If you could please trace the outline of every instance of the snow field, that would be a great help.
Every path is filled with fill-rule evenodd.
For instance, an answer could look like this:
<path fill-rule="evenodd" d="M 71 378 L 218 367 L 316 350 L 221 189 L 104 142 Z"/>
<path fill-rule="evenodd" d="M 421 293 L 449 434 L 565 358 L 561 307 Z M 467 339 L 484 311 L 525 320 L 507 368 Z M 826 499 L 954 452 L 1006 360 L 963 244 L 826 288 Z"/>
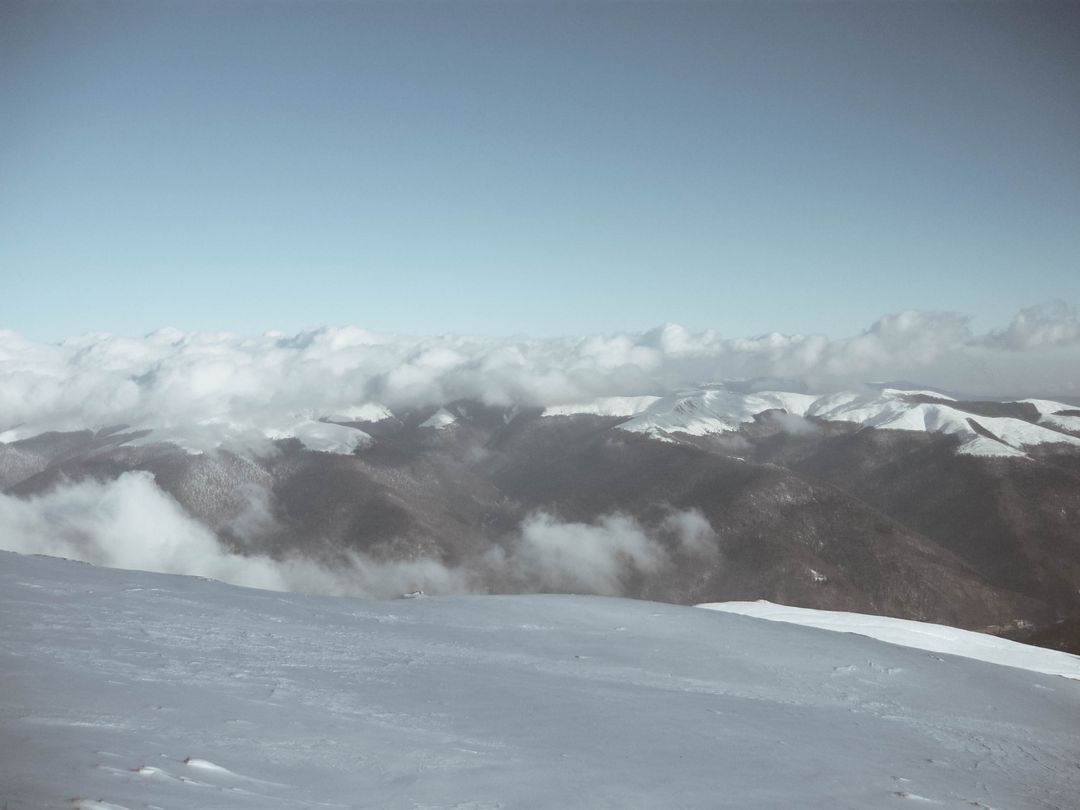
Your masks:
<path fill-rule="evenodd" d="M 1080 791 L 1080 682 L 886 643 L 864 637 L 680 606 L 593 597 L 545 596 L 433 598 L 386 601 L 301 596 L 238 588 L 203 579 L 104 569 L 58 559 L 2 553 L 0 562 L 0 800 L 11 810 L 48 807 L 135 808 L 459 808 L 902 808 L 911 800 L 948 808 L 1073 808 Z"/>

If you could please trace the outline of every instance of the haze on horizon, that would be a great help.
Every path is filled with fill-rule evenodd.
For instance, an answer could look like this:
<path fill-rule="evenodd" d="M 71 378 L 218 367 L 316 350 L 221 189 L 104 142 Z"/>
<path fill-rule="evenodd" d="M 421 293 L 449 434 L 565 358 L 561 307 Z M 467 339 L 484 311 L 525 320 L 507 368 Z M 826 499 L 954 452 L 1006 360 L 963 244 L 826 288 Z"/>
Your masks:
<path fill-rule="evenodd" d="M 1018 309 L 1059 299 L 1073 325 L 1080 294 L 1080 60 L 1075 45 L 1080 9 L 1075 3 L 224 3 L 218 4 L 17 2 L 0 7 L 0 327 L 46 343 L 91 331 L 137 336 L 170 324 L 185 331 L 291 332 L 337 323 L 397 334 L 572 335 L 643 331 L 667 322 L 734 337 L 775 331 L 847 338 L 889 312 L 962 312 L 976 336 L 1007 328 Z"/>

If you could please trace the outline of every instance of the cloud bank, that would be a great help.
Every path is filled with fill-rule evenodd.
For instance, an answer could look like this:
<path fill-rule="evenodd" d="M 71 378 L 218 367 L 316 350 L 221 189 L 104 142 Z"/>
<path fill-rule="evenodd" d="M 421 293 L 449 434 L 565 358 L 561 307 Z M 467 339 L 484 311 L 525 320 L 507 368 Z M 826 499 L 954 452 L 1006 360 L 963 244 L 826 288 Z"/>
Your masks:
<path fill-rule="evenodd" d="M 226 333 L 184 333 L 167 328 L 138 339 L 97 334 L 75 337 L 58 344 L 33 343 L 12 332 L 0 332 L 0 442 L 39 432 L 122 424 L 166 430 L 179 425 L 205 432 L 211 445 L 224 430 L 240 441 L 244 430 L 253 429 L 252 440 L 275 433 L 311 429 L 317 418 L 378 405 L 399 408 L 434 406 L 465 397 L 499 405 L 548 406 L 606 396 L 657 395 L 687 385 L 730 379 L 767 378 L 796 379 L 822 393 L 872 380 L 907 379 L 972 395 L 1080 395 L 1080 324 L 1075 307 L 1059 302 L 1020 311 L 1009 325 L 982 335 L 972 333 L 967 317 L 953 313 L 906 312 L 883 317 L 860 334 L 845 339 L 775 333 L 749 338 L 726 338 L 712 331 L 694 333 L 672 324 L 644 332 L 555 339 L 503 339 L 462 336 L 414 337 L 376 334 L 356 327 L 324 328 L 293 335 L 274 333 L 249 338 Z"/>
<path fill-rule="evenodd" d="M 29 500 L 0 494 L 0 546 L 6 550 L 64 557 L 105 566 L 211 577 L 241 585 L 280 590 L 288 589 L 282 573 L 267 559 L 247 558 L 224 551 L 214 534 L 190 517 L 181 506 L 158 488 L 148 472 L 129 472 L 108 483 L 86 481 L 61 487 Z"/>
<path fill-rule="evenodd" d="M 402 560 L 380 560 L 351 551 L 333 565 L 294 555 L 280 559 L 258 554 L 240 554 L 230 551 L 211 530 L 190 516 L 144 472 L 128 472 L 109 482 L 86 481 L 65 484 L 41 495 L 25 499 L 0 493 L 0 549 L 27 554 L 47 554 L 104 566 L 208 577 L 235 584 L 272 590 L 385 598 L 420 590 L 434 595 L 503 592 L 568 592 L 608 595 L 625 595 L 633 578 L 662 574 L 685 555 L 714 564 L 718 554 L 715 534 L 703 515 L 695 510 L 672 512 L 659 525 L 648 529 L 629 516 L 618 514 L 604 516 L 594 523 L 565 523 L 544 512 L 526 517 L 518 532 L 453 567 L 431 557 Z M 257 499 L 243 520 L 261 520 Z"/>
<path fill-rule="evenodd" d="M 519 535 L 487 552 L 477 567 L 490 579 L 511 584 L 513 592 L 569 592 L 616 596 L 626 594 L 632 578 L 659 575 L 670 569 L 678 557 L 691 556 L 702 562 L 715 563 L 718 554 L 715 534 L 705 517 L 697 509 L 671 513 L 659 526 L 650 530 L 628 515 L 617 513 L 604 516 L 594 523 L 566 523 L 545 512 L 533 513 L 522 522 Z"/>

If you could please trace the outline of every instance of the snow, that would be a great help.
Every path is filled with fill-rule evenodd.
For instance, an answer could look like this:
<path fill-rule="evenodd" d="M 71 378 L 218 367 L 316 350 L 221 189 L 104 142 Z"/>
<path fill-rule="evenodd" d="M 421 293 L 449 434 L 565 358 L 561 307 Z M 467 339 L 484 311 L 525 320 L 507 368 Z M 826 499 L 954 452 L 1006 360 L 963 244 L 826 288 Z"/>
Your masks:
<path fill-rule="evenodd" d="M 842 391 L 820 396 L 774 391 L 746 394 L 723 388 L 710 387 L 682 391 L 660 398 L 643 408 L 617 428 L 670 440 L 673 434 L 700 436 L 736 431 L 766 410 L 781 410 L 794 415 L 823 421 L 851 423 L 863 427 L 956 435 L 962 440 L 957 452 L 967 455 L 1009 457 L 1026 457 L 1023 448 L 1039 445 L 1060 443 L 1080 447 L 1080 439 L 1054 429 L 1080 430 L 1080 417 L 1044 415 L 1039 425 L 1014 417 L 989 417 L 972 414 L 952 404 L 952 398 L 929 391 L 911 391 L 889 388 L 873 393 Z M 911 402 L 913 393 L 934 396 L 943 401 L 934 403 Z M 579 412 L 600 412 L 600 405 L 576 406 Z M 1069 406 L 1038 400 L 1027 401 L 1059 409 Z"/>
<path fill-rule="evenodd" d="M 161 442 L 171 443 L 191 455 L 196 455 L 220 448 L 257 455 L 268 450 L 272 441 L 294 438 L 299 440 L 308 450 L 347 455 L 373 442 L 372 436 L 359 429 L 298 415 L 270 421 L 266 420 L 254 424 L 239 423 L 222 419 L 208 419 L 192 424 L 182 424 L 149 430 L 148 434 L 127 440 L 125 446 L 141 446 Z"/>
<path fill-rule="evenodd" d="M 771 391 L 760 393 L 756 395 L 772 407 L 782 409 L 793 415 L 804 416 L 809 408 L 818 398 L 817 396 L 791 392 Z"/>
<path fill-rule="evenodd" d="M 352 454 L 357 448 L 370 444 L 373 440 L 369 434 L 357 429 L 328 422 L 317 421 L 308 419 L 300 421 L 284 429 L 266 431 L 267 437 L 271 439 L 296 438 L 309 450 L 346 455 Z"/>
<path fill-rule="evenodd" d="M 827 420 L 852 422 L 868 427 L 952 434 L 967 438 L 958 452 L 974 455 L 1024 456 L 1023 452 L 1009 452 L 1025 447 L 1051 443 L 1062 443 L 1080 447 L 1080 439 L 1014 417 L 990 417 L 972 414 L 947 404 L 908 403 L 900 396 L 891 397 L 888 388 L 881 396 L 832 396 L 822 398 L 807 411 L 808 415 Z M 973 427 L 973 423 L 993 434 L 1000 442 L 984 437 Z M 993 444 L 1003 444 L 998 449 Z"/>
<path fill-rule="evenodd" d="M 888 396 L 903 396 L 907 397 L 916 396 L 920 396 L 932 398 L 945 401 L 956 401 L 955 398 L 936 391 L 924 389 L 899 389 L 886 387 L 882 389 L 881 394 Z"/>
<path fill-rule="evenodd" d="M 784 622 L 844 633 L 854 633 L 898 645 L 940 653 L 945 653 L 1045 674 L 1080 680 L 1080 656 L 1024 644 L 990 635 L 932 623 L 844 612 L 792 607 L 760 600 L 752 602 L 739 601 L 703 604 L 698 607 L 780 622 Z"/>
<path fill-rule="evenodd" d="M 550 406 L 541 413 L 543 417 L 583 414 L 614 417 L 633 416 L 644 411 L 660 399 L 656 396 L 630 396 L 626 397 L 604 397 L 588 402 Z"/>
<path fill-rule="evenodd" d="M 420 424 L 420 428 L 432 428 L 438 430 L 444 429 L 454 424 L 458 421 L 457 417 L 445 408 L 441 408 L 430 417 Z"/>
<path fill-rule="evenodd" d="M 1038 425 L 1019 418 L 981 416 L 962 410 L 950 396 L 927 390 L 906 390 L 887 387 L 877 391 L 839 391 L 823 395 L 781 391 L 746 393 L 718 384 L 677 390 L 665 396 L 611 396 L 550 406 L 542 411 L 544 418 L 580 414 L 626 418 L 616 429 L 645 434 L 656 440 L 679 442 L 679 436 L 707 436 L 737 431 L 766 411 L 778 411 L 820 422 L 845 422 L 858 427 L 956 435 L 960 441 L 957 452 L 964 455 L 1024 458 L 1026 448 L 1048 444 L 1079 445 L 1080 417 L 1056 413 L 1074 407 L 1064 403 L 1038 399 L 1018 400 L 1033 405 L 1040 413 Z M 218 448 L 258 454 L 266 451 L 268 441 L 296 437 L 310 450 L 348 454 L 372 441 L 371 437 L 346 425 L 357 422 L 378 422 L 395 416 L 382 404 L 369 402 L 335 409 L 327 417 L 313 411 L 287 414 L 274 409 L 253 413 L 245 421 L 216 416 L 200 420 L 134 424 L 128 429 L 151 432 L 128 442 L 134 446 L 168 441 L 195 455 Z M 442 406 L 419 427 L 443 429 L 469 416 L 456 406 L 457 414 Z M 9 442 L 39 434 L 39 428 L 21 424 L 0 432 L 0 441 Z M 934 397 L 938 402 L 912 402 L 914 395 Z M 787 424 L 798 431 L 798 419 Z"/>
<path fill-rule="evenodd" d="M 370 422 L 375 423 L 394 418 L 394 413 L 384 406 L 372 402 L 339 409 L 324 419 L 329 422 L 341 423 L 352 422 Z"/>
<path fill-rule="evenodd" d="M 1043 423 L 1057 429 L 1070 430 L 1068 431 L 1080 432 L 1080 416 L 1060 415 L 1043 415 L 1040 420 Z"/>
<path fill-rule="evenodd" d="M 1040 423 L 1053 429 L 1071 431 L 1080 433 L 1080 416 L 1068 415 L 1061 415 L 1061 411 L 1075 411 L 1080 410 L 1079 406 L 1053 401 L 1036 399 L 1026 399 L 1020 401 L 1035 406 L 1040 415 Z"/>
<path fill-rule="evenodd" d="M 929 404 L 908 404 L 898 400 L 892 401 L 864 398 L 853 401 L 842 407 L 819 410 L 817 406 L 811 409 L 811 414 L 827 420 L 856 422 L 864 426 L 885 429 L 911 430 L 958 435 L 975 439 L 981 436 L 971 424 L 976 424 L 1000 439 L 1002 443 L 1014 449 L 1049 443 L 1062 443 L 1080 446 L 1080 439 L 1014 417 L 991 417 L 971 414 L 947 405 Z M 1021 455 L 999 450 L 996 455 Z M 985 442 L 978 442 L 974 447 L 989 448 Z M 986 455 L 992 453 L 980 450 L 979 454 Z"/>
<path fill-rule="evenodd" d="M 966 455 L 986 457 L 1014 457 L 1027 458 L 1026 454 L 1021 451 L 995 440 L 982 436 L 976 436 L 960 444 L 956 452 L 961 455 Z"/>
<path fill-rule="evenodd" d="M 1018 400 L 1019 402 L 1033 405 L 1041 415 L 1051 415 L 1060 411 L 1080 409 L 1078 406 L 1068 404 L 1055 401 L 1039 399 L 1029 399 Z"/>
<path fill-rule="evenodd" d="M 947 405 L 940 404 L 910 403 L 901 398 L 861 396 L 838 403 L 831 397 L 808 408 L 808 414 L 825 420 L 853 422 L 869 428 L 960 434 L 974 433 L 967 420 L 970 416 Z"/>
<path fill-rule="evenodd" d="M 1073 437 L 1048 428 L 1018 419 L 1005 417 L 984 417 L 980 416 L 973 419 L 1005 442 L 1015 447 L 1030 446 L 1043 444 L 1064 443 L 1080 448 L 1080 438 Z"/>
<path fill-rule="evenodd" d="M 112 808 L 381 808 L 385 810 L 527 808 L 889 808 L 920 799 L 944 808 L 1068 808 L 1080 793 L 1079 682 L 809 627 L 687 607 L 595 597 L 465 597 L 380 601 L 302 596 L 243 589 L 201 579 L 97 568 L 64 560 L 2 553 L 0 565 L 0 798 L 8 810 L 49 807 Z"/>
<path fill-rule="evenodd" d="M 735 431 L 759 414 L 769 410 L 785 410 L 796 415 L 802 415 L 815 397 L 789 392 L 764 392 L 745 394 L 721 388 L 709 388 L 699 390 L 681 391 L 659 399 L 629 421 L 619 425 L 619 429 L 653 435 L 676 432 L 699 436 Z"/>
<path fill-rule="evenodd" d="M 138 426 L 134 430 L 148 432 L 125 441 L 124 446 L 138 447 L 163 442 L 172 444 L 191 455 L 199 455 L 221 447 L 233 450 L 241 448 L 250 449 L 266 448 L 271 440 L 264 431 L 254 426 L 219 418 L 211 418 L 188 424 L 159 425 L 153 428 Z"/>

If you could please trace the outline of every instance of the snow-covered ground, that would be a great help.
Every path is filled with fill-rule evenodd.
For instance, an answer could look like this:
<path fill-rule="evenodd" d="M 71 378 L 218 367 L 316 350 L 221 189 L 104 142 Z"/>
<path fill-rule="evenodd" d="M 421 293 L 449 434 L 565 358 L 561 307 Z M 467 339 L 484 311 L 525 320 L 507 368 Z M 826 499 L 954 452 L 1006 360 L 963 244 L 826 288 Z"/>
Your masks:
<path fill-rule="evenodd" d="M 950 808 L 1075 808 L 1080 791 L 1080 682 L 886 643 L 864 637 L 692 608 L 594 597 L 544 596 L 435 598 L 383 601 L 301 596 L 242 589 L 196 578 L 104 569 L 57 559 L 0 553 L 0 807 L 22 808 L 458 808 L 904 808 L 910 802 Z"/>
<path fill-rule="evenodd" d="M 702 603 L 698 607 L 764 619 L 801 625 L 844 633 L 854 633 L 899 645 L 935 652 L 952 654 L 987 662 L 1080 680 L 1080 656 L 1020 643 L 989 635 L 931 623 L 838 611 L 831 611 L 794 607 L 759 600 L 751 602 Z"/>

